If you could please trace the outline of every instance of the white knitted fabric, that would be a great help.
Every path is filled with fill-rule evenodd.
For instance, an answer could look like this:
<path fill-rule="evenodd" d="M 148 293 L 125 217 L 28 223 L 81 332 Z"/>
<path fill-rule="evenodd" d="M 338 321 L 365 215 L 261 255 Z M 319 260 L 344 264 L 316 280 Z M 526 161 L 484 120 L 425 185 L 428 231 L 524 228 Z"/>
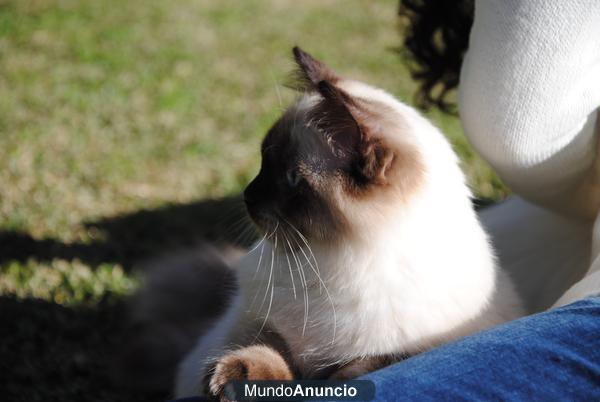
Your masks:
<path fill-rule="evenodd" d="M 465 132 L 472 144 L 517 194 L 528 200 L 513 201 L 504 206 L 486 211 L 482 216 L 498 246 L 501 261 L 521 282 L 530 306 L 535 309 L 548 307 L 589 269 L 587 276 L 559 299 L 558 305 L 600 292 L 600 218 L 592 245 L 592 226 L 600 200 L 600 168 L 598 146 L 600 123 L 596 125 L 600 103 L 600 0 L 479 0 L 475 6 L 475 18 L 468 51 L 462 67 L 459 102 Z M 565 218 L 550 210 L 556 211 L 576 218 Z M 551 210 L 539 208 L 532 204 L 543 205 Z M 567 240 L 564 233 L 571 233 Z"/>

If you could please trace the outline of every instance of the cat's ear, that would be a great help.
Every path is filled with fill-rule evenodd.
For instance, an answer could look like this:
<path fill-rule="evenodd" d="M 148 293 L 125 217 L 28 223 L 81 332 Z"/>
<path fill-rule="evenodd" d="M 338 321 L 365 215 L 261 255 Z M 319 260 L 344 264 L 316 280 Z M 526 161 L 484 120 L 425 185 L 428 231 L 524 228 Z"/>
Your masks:
<path fill-rule="evenodd" d="M 294 57 L 299 69 L 297 76 L 300 82 L 301 89 L 318 90 L 319 82 L 326 81 L 333 85 L 340 79 L 339 76 L 323 63 L 317 60 L 309 54 L 297 46 L 292 49 L 293 51 Z"/>
<path fill-rule="evenodd" d="M 324 134 L 335 155 L 340 158 L 354 158 L 361 136 L 360 128 L 349 109 L 350 97 L 335 85 L 340 79 L 332 70 L 323 63 L 317 60 L 309 54 L 296 46 L 292 49 L 298 68 L 296 80 L 300 83 L 295 87 L 301 90 L 318 92 L 321 96 L 320 101 L 314 106 L 309 114 L 309 124 L 316 128 Z"/>
<path fill-rule="evenodd" d="M 309 124 L 314 127 L 324 135 L 333 152 L 336 157 L 347 159 L 349 162 L 355 160 L 359 155 L 363 138 L 362 129 L 350 110 L 352 101 L 347 94 L 327 81 L 323 80 L 317 83 L 317 89 L 323 98 L 313 107 L 309 113 Z"/>
<path fill-rule="evenodd" d="M 395 156 L 393 149 L 389 148 L 376 134 L 376 129 L 370 126 L 370 121 L 376 120 L 363 105 L 341 89 L 324 79 L 317 84 L 317 89 L 323 98 L 313 108 L 309 114 L 310 124 L 324 134 L 335 156 L 354 166 L 353 171 L 361 177 L 356 177 L 364 182 L 383 184 L 387 182 L 387 174 L 393 163 Z"/>
<path fill-rule="evenodd" d="M 355 165 L 355 171 L 366 181 L 381 183 L 386 182 L 386 175 L 394 159 L 394 153 L 380 142 L 369 127 L 369 113 L 355 100 L 336 85 L 340 80 L 339 76 L 328 67 L 298 47 L 294 47 L 293 52 L 299 68 L 299 77 L 302 89 L 316 91 L 321 95 L 322 99 L 312 109 L 309 120 L 312 125 L 325 135 L 336 157 Z"/>

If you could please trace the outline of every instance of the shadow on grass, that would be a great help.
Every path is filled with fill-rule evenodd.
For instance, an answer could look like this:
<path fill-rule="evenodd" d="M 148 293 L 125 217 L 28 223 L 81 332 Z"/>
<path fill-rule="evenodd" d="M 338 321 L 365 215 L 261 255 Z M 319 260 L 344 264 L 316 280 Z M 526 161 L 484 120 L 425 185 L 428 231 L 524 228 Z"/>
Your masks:
<path fill-rule="evenodd" d="M 128 302 L 109 295 L 95 307 L 67 307 L 37 299 L 18 300 L 9 296 L 0 296 L 0 363 L 2 400 L 13 401 L 71 400 L 82 401 L 159 401 L 167 399 L 177 361 L 197 336 L 227 303 L 223 288 L 225 270 L 206 269 L 201 272 L 201 287 L 186 295 L 188 304 L 182 308 L 166 303 L 168 308 L 155 312 L 150 320 L 132 321 L 128 311 Z M 102 240 L 88 244 L 68 244 L 52 239 L 38 240 L 27 234 L 15 232 L 0 232 L 0 262 L 36 260 L 49 261 L 54 259 L 79 260 L 93 267 L 103 263 L 119 263 L 128 271 L 138 262 L 156 256 L 168 256 L 169 252 L 190 249 L 205 241 L 225 245 L 249 246 L 256 237 L 248 222 L 240 196 L 214 200 L 204 200 L 188 204 L 170 205 L 154 210 L 143 210 L 84 224 L 87 229 L 100 232 Z"/>
<path fill-rule="evenodd" d="M 0 297 L 0 364 L 2 397 L 3 401 L 110 401 L 163 401 L 168 395 L 158 392 L 142 392 L 111 386 L 112 361 L 110 357 L 119 346 L 121 334 L 123 308 L 119 302 L 103 302 L 93 309 L 64 307 L 56 304 L 34 299 L 18 300 L 8 297 Z"/>
<path fill-rule="evenodd" d="M 130 269 L 137 261 L 160 254 L 166 251 L 190 247 L 202 241 L 246 247 L 256 239 L 249 224 L 244 223 L 244 206 L 239 195 L 215 200 L 204 200 L 188 204 L 175 204 L 152 210 L 143 210 L 84 224 L 87 229 L 100 232 L 104 240 L 86 244 L 80 243 L 68 244 L 52 239 L 35 239 L 27 233 L 0 231 L 0 263 L 15 260 L 23 262 L 31 258 L 41 261 L 50 261 L 55 258 L 69 260 L 77 259 L 93 267 L 103 263 L 119 263 L 126 269 Z"/>

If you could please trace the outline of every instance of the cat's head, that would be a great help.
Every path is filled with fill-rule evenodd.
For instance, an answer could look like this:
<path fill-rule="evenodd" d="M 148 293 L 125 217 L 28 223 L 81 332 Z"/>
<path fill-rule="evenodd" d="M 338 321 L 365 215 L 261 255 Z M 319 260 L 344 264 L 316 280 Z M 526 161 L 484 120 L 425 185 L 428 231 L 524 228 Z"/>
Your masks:
<path fill-rule="evenodd" d="M 384 92 L 359 82 L 344 79 L 322 63 L 296 47 L 293 52 L 299 68 L 302 95 L 269 130 L 262 144 L 262 162 L 260 171 L 243 193 L 247 209 L 254 222 L 265 232 L 269 233 L 278 228 L 294 233 L 299 232 L 311 241 L 329 241 L 344 239 L 353 234 L 369 232 L 371 226 L 384 224 L 388 210 L 400 208 L 418 191 L 425 179 L 426 171 L 416 131 L 423 120 L 416 112 Z"/>

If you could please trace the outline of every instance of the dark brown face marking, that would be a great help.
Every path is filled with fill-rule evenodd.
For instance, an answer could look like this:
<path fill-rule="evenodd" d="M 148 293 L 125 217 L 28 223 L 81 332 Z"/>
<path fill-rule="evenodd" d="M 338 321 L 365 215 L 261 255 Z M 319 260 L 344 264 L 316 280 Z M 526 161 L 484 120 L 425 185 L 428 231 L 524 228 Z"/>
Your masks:
<path fill-rule="evenodd" d="M 387 142 L 384 133 L 386 129 L 397 130 L 398 113 L 383 105 L 364 99 L 355 99 L 340 87 L 342 81 L 333 71 L 298 48 L 294 48 L 294 55 L 300 69 L 303 90 L 309 94 L 309 100 L 305 99 L 294 106 L 283 115 L 268 132 L 262 144 L 262 162 L 260 172 L 245 190 L 244 197 L 249 214 L 261 229 L 269 233 L 277 228 L 292 233 L 299 231 L 308 238 L 319 240 L 336 240 L 351 226 L 341 205 L 348 206 L 347 200 L 364 200 L 396 182 L 410 190 L 412 178 L 420 171 L 413 147 L 398 148 Z M 407 174 L 406 180 L 398 181 L 397 175 Z M 340 196 L 348 199 L 341 201 Z M 391 119 L 394 124 L 387 124 Z"/>
<path fill-rule="evenodd" d="M 332 181 L 334 173 L 344 168 L 341 160 L 337 158 L 323 136 L 318 132 L 307 127 L 302 128 L 302 138 L 294 135 L 294 120 L 299 118 L 292 109 L 282 117 L 269 131 L 262 144 L 262 160 L 260 172 L 244 191 L 244 197 L 249 214 L 261 229 L 268 233 L 277 227 L 293 235 L 296 241 L 296 229 L 305 236 L 315 238 L 326 238 L 340 229 L 341 221 L 340 216 L 336 216 L 335 208 L 328 201 L 326 192 L 331 190 Z M 303 124 L 297 119 L 296 124 Z"/>

